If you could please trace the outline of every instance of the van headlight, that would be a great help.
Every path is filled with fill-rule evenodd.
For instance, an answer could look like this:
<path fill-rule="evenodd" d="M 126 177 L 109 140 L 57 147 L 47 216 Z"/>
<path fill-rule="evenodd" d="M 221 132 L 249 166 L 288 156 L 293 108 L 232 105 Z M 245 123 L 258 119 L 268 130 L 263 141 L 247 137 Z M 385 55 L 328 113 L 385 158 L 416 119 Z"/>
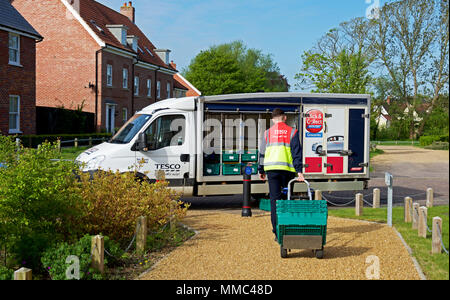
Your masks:
<path fill-rule="evenodd" d="M 91 170 L 95 170 L 99 168 L 101 162 L 105 160 L 105 156 L 103 155 L 92 158 L 88 161 L 87 162 L 85 166 L 86 169 L 90 171 Z"/>

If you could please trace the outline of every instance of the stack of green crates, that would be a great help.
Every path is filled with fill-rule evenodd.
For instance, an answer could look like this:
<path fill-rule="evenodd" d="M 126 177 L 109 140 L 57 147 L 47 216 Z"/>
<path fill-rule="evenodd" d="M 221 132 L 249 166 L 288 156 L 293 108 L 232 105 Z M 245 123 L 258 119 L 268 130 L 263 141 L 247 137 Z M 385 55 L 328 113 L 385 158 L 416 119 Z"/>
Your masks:
<path fill-rule="evenodd" d="M 239 154 L 236 152 L 238 151 L 230 150 L 224 150 L 222 154 L 222 161 L 225 162 L 239 162 Z"/>
<path fill-rule="evenodd" d="M 241 175 L 241 165 L 240 163 L 234 164 L 236 163 L 223 163 L 222 168 L 222 175 Z"/>
<path fill-rule="evenodd" d="M 326 235 L 328 211 L 326 200 L 277 200 L 277 236 L 280 243 L 283 241 L 283 235 L 322 235 L 322 245 L 325 245 L 326 241 Z"/>

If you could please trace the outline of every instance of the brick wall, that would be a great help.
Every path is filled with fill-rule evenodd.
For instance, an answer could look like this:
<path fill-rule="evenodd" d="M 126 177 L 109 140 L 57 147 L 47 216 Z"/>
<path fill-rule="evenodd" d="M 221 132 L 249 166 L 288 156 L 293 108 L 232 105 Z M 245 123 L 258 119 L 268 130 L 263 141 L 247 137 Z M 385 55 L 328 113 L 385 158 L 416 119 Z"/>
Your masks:
<path fill-rule="evenodd" d="M 30 23 L 44 37 L 44 41 L 37 45 L 37 51 L 36 70 L 37 74 L 36 89 L 36 106 L 61 107 L 75 109 L 83 104 L 83 111 L 95 113 L 95 88 L 89 88 L 89 83 L 95 84 L 96 69 L 95 67 L 96 51 L 101 48 L 98 44 L 81 25 L 78 20 L 74 19 L 59 0 L 34 1 L 24 0 L 14 0 L 13 5 Z M 137 67 L 135 69 L 135 75 L 140 77 L 139 95 L 134 97 L 134 112 L 131 104 L 133 82 L 132 73 L 132 59 L 102 50 L 99 55 L 98 74 L 99 85 L 98 106 L 98 130 L 104 130 L 106 126 L 106 103 L 115 103 L 115 122 L 114 127 L 121 127 L 124 123 L 122 116 L 123 108 L 127 108 L 128 113 L 127 120 L 137 111 L 155 102 L 156 88 L 155 71 Z M 171 83 L 171 96 L 173 96 L 173 76 L 157 72 L 156 76 L 161 82 L 161 99 L 167 99 L 167 82 Z M 112 87 L 107 87 L 106 76 L 108 63 L 113 66 L 113 82 Z M 122 71 L 124 67 L 129 70 L 128 89 L 122 89 Z M 147 79 L 152 79 L 152 97 L 147 97 Z"/>
<path fill-rule="evenodd" d="M 0 132 L 7 135 L 9 131 L 9 95 L 16 95 L 20 97 L 20 131 L 24 134 L 35 134 L 36 130 L 36 112 L 35 108 L 36 104 L 36 92 L 35 88 L 36 72 L 36 67 L 35 63 L 36 55 L 36 44 L 35 40 L 27 37 L 20 36 L 20 64 L 23 66 L 17 66 L 9 65 L 9 32 L 0 30 L 0 121 Z"/>

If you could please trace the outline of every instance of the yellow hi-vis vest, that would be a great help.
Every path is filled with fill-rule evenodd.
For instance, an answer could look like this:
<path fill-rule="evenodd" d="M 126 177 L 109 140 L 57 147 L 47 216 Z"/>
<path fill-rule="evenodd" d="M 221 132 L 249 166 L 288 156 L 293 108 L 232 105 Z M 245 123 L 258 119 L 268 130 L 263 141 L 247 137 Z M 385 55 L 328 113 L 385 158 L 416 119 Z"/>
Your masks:
<path fill-rule="evenodd" d="M 271 127 L 271 128 L 265 131 L 265 136 L 266 145 L 263 166 L 264 164 L 264 171 L 281 170 L 293 172 L 297 172 L 296 171 L 293 164 L 293 159 L 292 157 L 290 143 L 297 130 L 295 130 L 291 127 L 285 124 L 280 122 Z"/>

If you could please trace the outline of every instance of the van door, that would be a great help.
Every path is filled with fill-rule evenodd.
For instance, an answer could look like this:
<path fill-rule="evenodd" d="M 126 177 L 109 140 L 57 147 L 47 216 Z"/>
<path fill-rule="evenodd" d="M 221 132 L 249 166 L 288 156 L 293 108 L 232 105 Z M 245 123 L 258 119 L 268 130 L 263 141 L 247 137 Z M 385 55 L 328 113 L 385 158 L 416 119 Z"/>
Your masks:
<path fill-rule="evenodd" d="M 347 160 L 345 158 L 347 152 L 345 152 L 346 148 L 346 141 L 347 137 L 346 130 L 346 118 L 347 108 L 340 106 L 342 107 L 327 107 L 325 115 L 325 125 L 326 147 L 326 152 L 327 156 L 326 161 L 326 174 L 342 174 L 347 172 L 345 167 Z"/>
<path fill-rule="evenodd" d="M 369 155 L 366 150 L 368 145 L 367 146 L 367 141 L 366 132 L 368 132 L 369 120 L 368 115 L 367 108 L 349 108 L 349 139 L 348 143 L 349 145 L 349 149 L 352 152 L 348 159 L 348 173 L 354 174 L 360 173 L 364 173 L 368 172 L 368 166 L 369 168 L 368 159 Z"/>
<path fill-rule="evenodd" d="M 303 108 L 303 158 L 304 174 L 323 174 L 323 161 L 326 151 L 325 139 L 324 106 L 317 105 L 313 106 L 305 105 Z"/>
<path fill-rule="evenodd" d="M 190 164 L 189 144 L 186 140 L 187 134 L 186 125 L 187 113 L 174 113 L 156 116 L 144 132 L 147 136 L 148 152 L 137 152 L 136 159 L 136 163 L 141 166 L 141 172 L 149 172 L 145 175 L 151 179 L 163 179 L 162 177 L 168 181 L 170 186 L 183 186 L 185 178 L 189 178 Z"/>

